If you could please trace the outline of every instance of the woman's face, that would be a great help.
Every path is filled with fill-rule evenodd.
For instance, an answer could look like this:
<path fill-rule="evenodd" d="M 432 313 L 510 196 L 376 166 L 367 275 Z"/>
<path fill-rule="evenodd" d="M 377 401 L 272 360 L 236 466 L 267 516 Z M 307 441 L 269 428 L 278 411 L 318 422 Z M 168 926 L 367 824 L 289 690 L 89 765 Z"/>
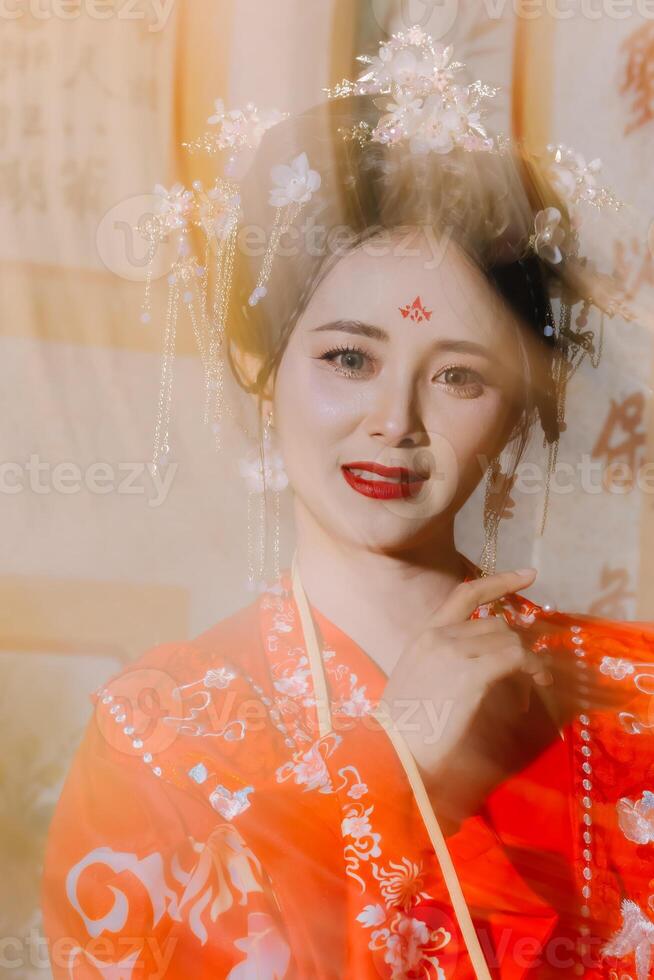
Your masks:
<path fill-rule="evenodd" d="M 522 363 L 516 327 L 481 274 L 451 242 L 434 268 L 433 248 L 403 256 L 400 240 L 370 243 L 341 258 L 318 287 L 289 340 L 274 385 L 274 424 L 300 519 L 316 521 L 330 536 L 373 550 L 391 554 L 421 547 L 451 527 L 454 516 L 483 476 L 484 464 L 503 446 L 513 424 Z"/>

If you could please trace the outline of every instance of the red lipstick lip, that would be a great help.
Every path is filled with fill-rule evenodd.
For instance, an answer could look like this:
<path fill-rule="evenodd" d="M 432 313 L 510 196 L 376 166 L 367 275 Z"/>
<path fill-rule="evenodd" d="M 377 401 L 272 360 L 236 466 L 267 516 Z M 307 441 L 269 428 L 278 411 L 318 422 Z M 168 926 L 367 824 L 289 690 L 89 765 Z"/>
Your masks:
<path fill-rule="evenodd" d="M 361 462 L 357 461 L 342 465 L 341 469 L 346 482 L 356 491 L 367 497 L 375 499 L 397 499 L 417 496 L 428 478 L 404 467 L 387 467 L 377 463 L 368 461 Z M 369 480 L 358 474 L 352 473 L 353 469 L 369 472 L 385 479 L 379 480 Z"/>

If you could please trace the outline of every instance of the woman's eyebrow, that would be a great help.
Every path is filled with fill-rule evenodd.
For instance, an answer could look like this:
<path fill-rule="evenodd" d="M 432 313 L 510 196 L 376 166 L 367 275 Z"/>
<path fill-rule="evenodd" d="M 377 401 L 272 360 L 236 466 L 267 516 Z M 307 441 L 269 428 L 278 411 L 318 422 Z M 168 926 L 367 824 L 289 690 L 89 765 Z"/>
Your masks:
<path fill-rule="evenodd" d="M 389 334 L 381 328 L 360 321 L 352 320 L 336 320 L 313 328 L 313 332 L 332 331 L 337 331 L 362 336 L 381 341 L 389 341 Z"/>
<path fill-rule="evenodd" d="M 312 332 L 337 331 L 358 335 L 385 342 L 389 342 L 389 334 L 381 328 L 361 321 L 344 319 L 329 322 L 314 328 Z M 472 341 L 453 338 L 442 338 L 434 342 L 433 348 L 435 352 L 445 351 L 456 353 L 466 353 L 484 357 L 490 360 L 497 360 L 496 355 L 488 346 Z"/>
<path fill-rule="evenodd" d="M 472 341 L 452 338 L 450 339 L 445 338 L 435 342 L 434 347 L 435 351 L 449 351 L 455 353 L 467 353 L 484 357 L 490 360 L 497 360 L 495 352 L 485 345 Z"/>

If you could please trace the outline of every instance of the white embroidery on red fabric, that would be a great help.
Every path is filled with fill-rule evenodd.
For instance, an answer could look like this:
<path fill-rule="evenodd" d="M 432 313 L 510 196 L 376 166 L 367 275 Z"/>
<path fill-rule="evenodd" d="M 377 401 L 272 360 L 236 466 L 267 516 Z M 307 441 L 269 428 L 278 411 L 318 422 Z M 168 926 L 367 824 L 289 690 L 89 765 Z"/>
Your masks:
<path fill-rule="evenodd" d="M 254 792 L 254 787 L 248 786 L 235 791 L 231 791 L 221 784 L 218 784 L 210 795 L 209 800 L 212 806 L 221 816 L 230 821 L 250 807 L 251 803 L 248 796 Z"/>
<path fill-rule="evenodd" d="M 248 935 L 233 942 L 237 949 L 247 954 L 245 960 L 233 967 L 225 980 L 279 980 L 286 976 L 291 957 L 290 948 L 279 931 L 273 918 L 265 913 L 255 912 L 248 915 Z"/>
<path fill-rule="evenodd" d="M 109 911 L 99 919 L 93 919 L 86 912 L 78 893 L 79 880 L 95 865 L 105 866 L 118 874 L 130 873 L 139 881 L 135 894 L 134 912 L 138 915 L 142 903 L 141 892 L 146 890 L 152 909 L 152 922 L 154 927 L 167 917 L 171 922 L 185 922 L 200 944 L 205 946 L 219 917 L 236 903 L 246 905 L 250 894 L 264 892 L 261 864 L 232 824 L 218 825 L 204 844 L 190 837 L 167 861 L 158 850 L 140 859 L 136 854 L 116 851 L 108 847 L 96 847 L 69 870 L 66 880 L 66 894 L 71 905 L 83 920 L 87 934 L 94 939 L 104 932 L 118 934 L 128 928 L 131 912 L 130 878 L 126 875 L 120 879 L 122 885 L 106 883 L 108 898 L 114 898 Z M 128 964 L 124 959 L 119 963 L 102 963 L 105 970 L 113 969 L 115 975 L 129 977 Z M 77 948 L 70 953 L 69 967 L 80 952 Z"/>
<path fill-rule="evenodd" d="M 634 842 L 642 845 L 654 842 L 654 793 L 646 790 L 638 801 L 634 802 L 628 798 L 621 798 L 616 806 L 618 817 L 618 823 L 626 838 Z"/>
<path fill-rule="evenodd" d="M 622 901 L 621 909 L 623 920 L 621 928 L 602 949 L 603 955 L 622 958 L 634 954 L 637 980 L 648 980 L 652 951 L 654 944 L 654 922 L 646 916 L 637 904 L 628 899 Z"/>
<path fill-rule="evenodd" d="M 281 783 L 292 778 L 297 785 L 304 786 L 304 791 L 317 790 L 321 793 L 334 793 L 331 777 L 325 761 L 330 757 L 335 749 L 342 741 L 341 736 L 331 733 L 324 738 L 314 743 L 309 750 L 295 753 L 292 761 L 286 763 L 277 769 L 276 774 L 277 782 Z"/>

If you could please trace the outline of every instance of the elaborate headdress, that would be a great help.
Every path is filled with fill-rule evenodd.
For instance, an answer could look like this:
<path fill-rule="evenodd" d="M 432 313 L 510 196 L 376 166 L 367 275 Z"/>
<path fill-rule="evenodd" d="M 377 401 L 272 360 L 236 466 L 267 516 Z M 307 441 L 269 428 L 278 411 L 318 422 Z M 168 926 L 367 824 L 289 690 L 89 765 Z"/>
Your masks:
<path fill-rule="evenodd" d="M 143 230 L 154 258 L 158 244 L 172 234 L 177 237 L 177 256 L 168 276 L 169 289 L 154 454 L 155 466 L 167 461 L 176 327 L 180 308 L 188 311 L 203 364 L 206 392 L 205 418 L 219 444 L 223 411 L 224 364 L 229 352 L 226 336 L 228 316 L 238 317 L 255 332 L 262 329 L 258 312 L 270 302 L 269 291 L 278 279 L 294 276 L 288 265 L 275 272 L 285 234 L 307 235 L 318 216 L 329 219 L 330 198 L 345 197 L 354 178 L 337 166 L 333 146 L 349 144 L 372 160 L 378 172 L 400 182 L 407 157 L 411 162 L 411 179 L 418 181 L 425 162 L 439 157 L 444 172 L 455 172 L 463 156 L 502 158 L 527 186 L 529 228 L 518 222 L 508 234 L 511 254 L 493 257 L 491 275 L 501 292 L 537 330 L 548 354 L 551 371 L 549 408 L 538 407 L 549 452 L 548 474 L 553 470 L 565 412 L 565 393 L 568 380 L 587 356 L 596 364 L 603 341 L 587 328 L 588 310 L 593 304 L 607 316 L 639 317 L 618 280 L 594 269 L 580 253 L 579 232 L 585 207 L 620 209 L 621 203 L 599 183 L 600 160 L 589 162 L 564 145 L 550 145 L 535 154 L 502 135 L 490 136 L 484 124 L 484 106 L 498 91 L 477 81 L 466 85 L 456 80 L 464 66 L 452 60 L 452 48 L 437 44 L 418 26 L 381 43 L 377 56 L 360 56 L 364 69 L 356 80 L 344 80 L 327 93 L 330 100 L 314 111 L 315 133 L 275 111 L 261 112 L 252 105 L 228 113 L 220 101 L 208 122 L 211 129 L 187 149 L 230 153 L 225 170 L 208 190 L 198 182 L 188 190 L 178 184 L 170 190 L 157 186 L 161 207 Z M 309 262 L 296 276 L 294 301 L 274 306 L 276 319 L 293 319 L 315 280 Z M 261 172 L 244 191 L 247 158 L 264 140 L 269 186 L 261 188 Z M 508 265 L 520 271 L 520 289 L 503 281 Z M 234 276 L 237 253 L 250 253 L 241 273 Z M 149 322 L 151 285 L 148 281 L 142 319 Z M 498 221 L 504 234 L 513 217 L 509 212 Z M 311 144 L 298 145 L 297 132 Z M 254 233 L 259 249 L 247 244 Z M 501 203 L 511 212 L 511 201 L 505 197 Z M 192 249 L 199 235 L 201 252 Z M 264 457 L 261 476 L 266 477 L 267 465 Z M 559 304 L 556 318 L 551 299 Z M 575 321 L 572 308 L 580 305 Z"/>

